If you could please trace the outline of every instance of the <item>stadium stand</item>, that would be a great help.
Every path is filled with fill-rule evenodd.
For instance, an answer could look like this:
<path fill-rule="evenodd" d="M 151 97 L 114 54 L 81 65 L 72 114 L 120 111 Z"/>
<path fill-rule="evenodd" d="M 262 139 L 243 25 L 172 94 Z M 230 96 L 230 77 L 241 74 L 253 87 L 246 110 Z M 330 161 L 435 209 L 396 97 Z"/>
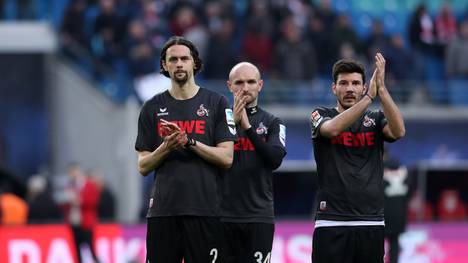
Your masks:
<path fill-rule="evenodd" d="M 246 58 L 243 43 L 250 30 L 264 32 L 274 51 L 281 41 L 281 29 L 288 19 L 301 31 L 302 41 L 309 41 L 315 50 L 318 61 L 311 78 L 284 80 L 281 71 L 275 70 L 275 61 L 271 61 L 271 72 L 264 68 L 266 85 L 261 103 L 287 121 L 289 153 L 279 173 L 314 172 L 312 145 L 303 146 L 310 136 L 307 121 L 309 111 L 314 105 L 333 104 L 333 97 L 329 90 L 330 82 L 329 70 L 332 62 L 340 56 L 349 56 L 365 60 L 376 50 L 382 50 L 388 57 L 388 85 L 408 121 L 408 138 L 391 146 L 389 150 L 399 156 L 405 165 L 413 166 L 416 174 L 420 172 L 418 165 L 421 160 L 430 160 L 440 145 L 428 141 L 446 144 L 455 163 L 468 158 L 467 146 L 463 143 L 467 117 L 463 110 L 468 103 L 464 90 L 467 86 L 467 72 L 452 76 L 445 73 L 446 61 L 442 51 L 455 39 L 468 46 L 468 40 L 454 34 L 447 43 L 438 38 L 437 23 L 444 2 L 433 0 L 424 2 L 432 29 L 431 36 L 434 42 L 426 43 L 411 34 L 411 22 L 417 31 L 421 21 L 416 14 L 421 2 L 416 0 L 404 1 L 391 0 L 380 3 L 368 0 L 304 1 L 161 1 L 105 0 L 95 1 L 81 0 L 25 1 L 3 0 L 0 15 L 7 22 L 39 21 L 50 25 L 58 40 L 61 65 L 76 73 L 60 73 L 69 76 L 77 74 L 80 80 L 109 99 L 105 104 L 110 107 L 125 108 L 128 101 L 137 96 L 141 102 L 152 95 L 141 95 L 156 86 L 163 90 L 167 82 L 159 76 L 158 54 L 162 44 L 171 34 L 180 33 L 192 38 L 205 52 L 205 61 L 226 66 L 207 70 L 206 75 L 201 74 L 199 82 L 204 86 L 230 97 L 222 79 L 213 79 L 210 75 L 222 77 L 233 63 Z M 49 135 L 45 124 L 51 118 L 47 113 L 48 101 L 37 102 L 40 112 L 27 127 L 12 125 L 18 129 L 39 131 L 34 140 L 34 155 L 7 147 L 7 163 L 24 176 L 35 173 L 38 166 L 52 162 L 39 152 L 53 151 L 47 144 L 36 143 Z M 467 2 L 460 0 L 450 1 L 451 15 L 459 26 L 467 19 Z M 217 54 L 210 55 L 210 51 L 221 52 L 209 45 L 227 40 L 230 46 L 222 52 L 231 55 L 223 61 L 216 61 Z M 304 203 L 303 207 L 283 214 L 310 216 L 310 203 Z M 24 141 L 11 128 L 1 133 L 9 141 Z M 305 193 L 293 198 L 298 200 L 314 198 Z M 22 154 L 32 160 L 25 165 L 19 161 Z M 381 32 L 374 35 L 375 22 L 380 22 Z M 95 94 L 88 91 L 83 99 L 88 100 Z M 14 115 L 22 116 L 17 106 Z M 285 206 L 289 201 L 280 202 L 278 206 Z M 38 76 L 37 83 L 46 83 Z M 17 102 L 25 98 L 15 96 Z M 305 185 L 314 185 L 310 179 Z M 335 22 L 342 25 L 337 30 Z M 40 84 L 42 89 L 47 89 L 45 84 Z M 427 199 L 434 194 L 427 192 Z M 251 25 L 264 25 L 258 28 Z"/>

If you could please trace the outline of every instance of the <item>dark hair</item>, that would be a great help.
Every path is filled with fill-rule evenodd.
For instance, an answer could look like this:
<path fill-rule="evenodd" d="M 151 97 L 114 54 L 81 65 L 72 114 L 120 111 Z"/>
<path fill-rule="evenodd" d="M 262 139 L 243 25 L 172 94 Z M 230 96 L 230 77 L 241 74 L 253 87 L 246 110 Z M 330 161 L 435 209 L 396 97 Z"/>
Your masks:
<path fill-rule="evenodd" d="M 332 70 L 333 82 L 336 83 L 339 74 L 344 73 L 357 73 L 361 74 L 363 82 L 363 84 L 366 82 L 365 71 L 364 65 L 361 63 L 357 61 L 349 59 L 341 59 L 334 64 Z"/>
<path fill-rule="evenodd" d="M 165 62 L 167 49 L 174 45 L 183 45 L 189 48 L 192 56 L 194 60 L 194 75 L 195 75 L 202 70 L 203 66 L 203 64 L 199 56 L 199 53 L 195 45 L 190 41 L 180 36 L 173 36 L 165 43 L 161 51 L 160 60 L 160 69 L 162 74 L 167 77 L 170 77 L 168 72 L 164 69 L 163 64 L 163 60 Z"/>

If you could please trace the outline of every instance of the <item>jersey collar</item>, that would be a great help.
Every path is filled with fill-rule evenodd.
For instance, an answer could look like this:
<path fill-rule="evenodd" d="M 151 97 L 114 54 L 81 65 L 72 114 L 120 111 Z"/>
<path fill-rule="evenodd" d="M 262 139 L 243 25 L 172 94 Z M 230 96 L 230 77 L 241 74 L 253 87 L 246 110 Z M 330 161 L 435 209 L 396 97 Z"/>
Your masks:
<path fill-rule="evenodd" d="M 246 108 L 247 115 L 250 116 L 255 114 L 259 111 L 258 110 L 257 106 L 254 106 L 250 108 Z"/>

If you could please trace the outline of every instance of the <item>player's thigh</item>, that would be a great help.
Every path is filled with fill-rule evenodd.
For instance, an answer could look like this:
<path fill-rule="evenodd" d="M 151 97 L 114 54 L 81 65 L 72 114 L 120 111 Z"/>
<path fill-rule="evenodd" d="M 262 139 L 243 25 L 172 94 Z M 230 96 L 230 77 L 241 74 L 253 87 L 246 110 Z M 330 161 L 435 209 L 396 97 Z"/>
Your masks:
<path fill-rule="evenodd" d="M 155 218 L 148 218 L 147 223 L 147 236 L 146 240 L 147 256 L 147 262 L 154 263 L 180 263 L 183 257 L 182 242 L 180 220 L 176 217 L 157 217 Z"/>
<path fill-rule="evenodd" d="M 184 229 L 183 235 L 184 251 L 184 259 L 185 263 L 217 263 L 224 262 L 223 245 L 222 240 L 223 232 L 221 223 L 218 218 L 212 217 L 199 217 L 193 216 L 191 217 L 184 217 L 183 221 Z"/>
<path fill-rule="evenodd" d="M 356 249 L 355 262 L 364 263 L 370 263 L 383 262 L 384 254 L 384 226 L 365 226 L 356 228 Z"/>
<path fill-rule="evenodd" d="M 248 240 L 244 240 L 246 241 L 249 247 L 246 251 L 248 251 L 247 257 L 244 262 L 261 263 L 267 263 L 271 262 L 271 254 L 274 232 L 274 224 L 262 223 L 249 223 L 246 224 L 248 232 Z"/>
<path fill-rule="evenodd" d="M 243 225 L 239 223 L 226 222 L 222 222 L 223 235 L 221 239 L 222 243 L 223 258 L 225 263 L 234 263 L 241 262 L 240 256 L 246 249 L 246 238 L 244 234 Z"/>
<path fill-rule="evenodd" d="M 314 229 L 313 240 L 312 263 L 352 263 L 354 256 L 354 237 L 351 227 L 322 227 Z"/>

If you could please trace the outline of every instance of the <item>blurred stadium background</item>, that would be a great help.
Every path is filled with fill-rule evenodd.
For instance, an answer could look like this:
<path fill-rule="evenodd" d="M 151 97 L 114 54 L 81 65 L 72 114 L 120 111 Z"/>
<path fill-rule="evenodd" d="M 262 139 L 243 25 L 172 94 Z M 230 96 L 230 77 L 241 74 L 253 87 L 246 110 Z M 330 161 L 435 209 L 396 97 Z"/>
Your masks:
<path fill-rule="evenodd" d="M 172 0 L 0 0 L 0 194 L 12 193 L 30 205 L 30 216 L 11 226 L 4 221 L 0 227 L 0 262 L 72 262 L 74 257 L 70 235 L 62 216 L 48 218 L 42 226 L 32 214 L 36 191 L 51 193 L 50 205 L 60 205 L 67 180 L 66 167 L 70 162 L 78 162 L 104 185 L 113 197 L 115 209 L 102 219 L 106 223 L 97 226 L 96 243 L 102 262 L 144 262 L 144 249 L 146 196 L 153 177 L 143 178 L 137 172 L 134 145 L 139 108 L 146 99 L 168 87 L 168 80 L 159 75 L 159 51 L 166 39 L 173 34 L 183 35 L 195 42 L 200 49 L 206 68 L 196 80 L 205 87 L 229 96 L 225 83 L 229 70 L 237 61 L 248 60 L 260 66 L 266 85 L 261 94 L 260 104 L 284 120 L 287 125 L 287 155 L 275 178 L 275 206 L 278 222 L 271 262 L 310 262 L 312 223 L 316 185 L 314 161 L 308 121 L 310 112 L 316 105 L 333 105 L 330 73 L 332 62 L 341 57 L 357 58 L 369 65 L 373 54 L 380 50 L 387 59 L 387 85 L 405 117 L 408 134 L 404 139 L 388 146 L 389 154 L 408 167 L 410 180 L 409 229 L 399 240 L 402 245 L 401 262 L 468 262 L 468 205 L 468 2 L 464 0 L 390 0 L 382 1 L 360 0 L 222 0 L 218 1 L 202 0 L 180 1 Z M 112 207 L 111 201 L 104 206 Z"/>

